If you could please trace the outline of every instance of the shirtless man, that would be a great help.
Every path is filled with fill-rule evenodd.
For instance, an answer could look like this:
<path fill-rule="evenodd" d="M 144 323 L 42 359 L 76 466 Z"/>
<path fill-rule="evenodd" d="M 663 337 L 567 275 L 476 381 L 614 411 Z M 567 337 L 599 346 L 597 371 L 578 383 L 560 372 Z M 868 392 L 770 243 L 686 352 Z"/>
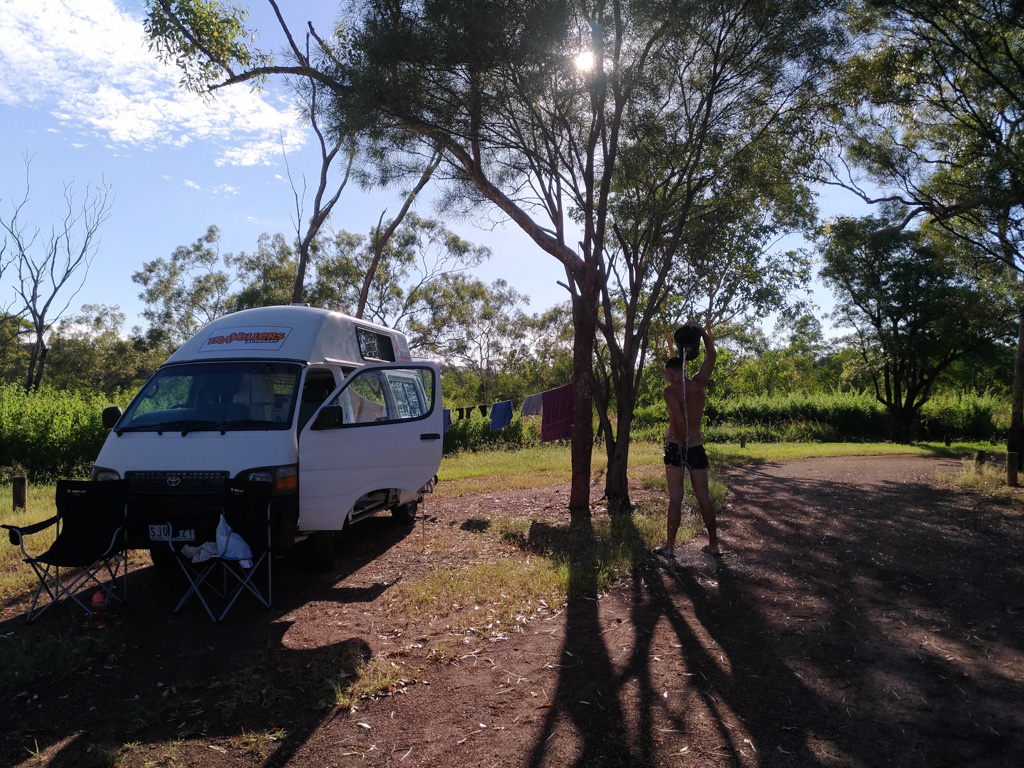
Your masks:
<path fill-rule="evenodd" d="M 721 553 L 717 536 L 715 513 L 710 496 L 708 484 L 708 460 L 703 444 L 701 425 L 706 399 L 706 386 L 711 376 L 717 355 L 713 338 L 709 331 L 690 321 L 686 326 L 698 330 L 705 343 L 705 357 L 697 373 L 689 379 L 685 374 L 685 361 L 697 356 L 699 345 L 679 349 L 682 357 L 673 357 L 666 363 L 666 376 L 669 382 L 663 393 L 668 409 L 669 424 L 665 440 L 664 458 L 669 491 L 669 501 L 666 544 L 658 550 L 670 557 L 674 556 L 675 541 L 681 520 L 685 468 L 689 470 L 692 484 L 702 518 L 709 535 L 708 551 L 718 557 Z"/>

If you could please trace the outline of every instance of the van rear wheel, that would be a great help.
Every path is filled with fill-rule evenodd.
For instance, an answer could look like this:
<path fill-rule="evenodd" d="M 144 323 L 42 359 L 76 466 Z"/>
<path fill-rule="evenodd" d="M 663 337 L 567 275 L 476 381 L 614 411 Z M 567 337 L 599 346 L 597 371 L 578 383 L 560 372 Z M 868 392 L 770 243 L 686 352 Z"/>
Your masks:
<path fill-rule="evenodd" d="M 403 525 L 411 525 L 415 523 L 418 507 L 418 502 L 414 501 L 406 504 L 391 508 L 392 519 L 398 524 Z"/>

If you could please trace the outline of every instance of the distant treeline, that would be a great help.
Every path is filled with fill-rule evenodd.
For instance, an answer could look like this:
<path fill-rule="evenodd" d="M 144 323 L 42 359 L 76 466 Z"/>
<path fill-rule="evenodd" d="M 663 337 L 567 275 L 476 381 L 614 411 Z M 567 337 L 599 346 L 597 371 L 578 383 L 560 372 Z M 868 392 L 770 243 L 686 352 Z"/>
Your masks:
<path fill-rule="evenodd" d="M 48 389 L 27 393 L 19 385 L 0 385 L 0 481 L 14 474 L 27 474 L 32 478 L 87 477 L 107 433 L 100 420 L 103 408 L 114 403 L 125 407 L 131 395 L 115 398 Z M 707 442 L 738 442 L 741 436 L 752 442 L 849 442 L 886 441 L 888 433 L 887 410 L 871 396 L 860 394 L 792 394 L 782 396 L 733 398 L 708 402 L 704 431 Z M 932 399 L 923 409 L 916 438 L 923 441 L 962 440 L 975 441 L 1004 436 L 1009 421 L 1008 404 L 992 396 L 945 395 Z M 540 443 L 540 420 L 515 418 L 509 427 L 492 432 L 489 418 L 476 417 L 453 422 L 444 442 L 446 453 L 487 449 L 514 450 Z M 633 440 L 661 442 L 667 421 L 663 403 L 638 409 L 634 423 Z"/>

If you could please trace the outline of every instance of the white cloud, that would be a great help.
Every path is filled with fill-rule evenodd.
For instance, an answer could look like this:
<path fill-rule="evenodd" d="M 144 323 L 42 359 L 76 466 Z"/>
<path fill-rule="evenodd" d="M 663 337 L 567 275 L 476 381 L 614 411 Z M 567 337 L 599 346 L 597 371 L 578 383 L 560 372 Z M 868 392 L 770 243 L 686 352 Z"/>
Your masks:
<path fill-rule="evenodd" d="M 301 146 L 306 140 L 295 113 L 288 107 L 279 108 L 245 88 L 227 89 L 208 102 L 179 88 L 179 71 L 158 61 L 146 47 L 141 19 L 112 0 L 0 0 L 0 103 L 46 109 L 64 128 L 87 128 L 117 146 L 131 146 L 146 149 L 162 146 L 182 147 L 192 142 L 211 142 L 220 149 L 218 164 L 243 165 L 265 164 L 280 156 L 281 135 L 290 150 Z"/>

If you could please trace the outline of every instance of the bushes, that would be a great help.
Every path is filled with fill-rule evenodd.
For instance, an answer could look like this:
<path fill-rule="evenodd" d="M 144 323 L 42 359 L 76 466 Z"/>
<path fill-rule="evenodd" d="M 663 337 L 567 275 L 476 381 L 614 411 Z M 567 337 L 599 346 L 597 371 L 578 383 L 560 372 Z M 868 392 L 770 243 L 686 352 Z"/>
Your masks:
<path fill-rule="evenodd" d="M 840 442 L 887 441 L 890 435 L 887 409 L 871 395 L 848 393 L 809 394 L 797 392 L 786 395 L 708 400 L 703 430 L 708 442 L 738 442 L 741 436 L 756 442 Z M 1005 411 L 1007 406 L 991 396 L 953 395 L 934 398 L 923 407 L 917 433 L 918 439 L 939 441 L 946 437 L 958 440 L 985 440 L 1005 430 Z M 637 409 L 633 426 L 633 439 L 661 441 L 667 424 L 667 414 L 664 403 Z"/>
<path fill-rule="evenodd" d="M 34 480 L 61 477 L 83 476 L 87 474 L 108 432 L 102 427 L 101 416 L 103 408 L 112 403 L 105 395 L 84 395 L 48 389 L 27 393 L 19 385 L 3 384 L 0 388 L 0 474 L 10 474 L 14 469 L 27 474 Z"/>
<path fill-rule="evenodd" d="M 444 436 L 444 455 L 465 451 L 473 451 L 482 449 L 501 450 L 515 450 L 540 444 L 540 420 L 536 418 L 525 419 L 515 416 L 510 425 L 502 429 L 491 431 L 489 418 L 471 416 L 468 418 L 453 420 L 448 432 Z"/>
<path fill-rule="evenodd" d="M 954 439 L 983 440 L 1005 435 L 1009 425 L 1009 404 L 989 395 L 981 396 L 972 395 L 966 396 L 947 395 L 933 398 L 922 409 L 919 430 L 919 439 L 939 441 L 947 437 Z"/>

